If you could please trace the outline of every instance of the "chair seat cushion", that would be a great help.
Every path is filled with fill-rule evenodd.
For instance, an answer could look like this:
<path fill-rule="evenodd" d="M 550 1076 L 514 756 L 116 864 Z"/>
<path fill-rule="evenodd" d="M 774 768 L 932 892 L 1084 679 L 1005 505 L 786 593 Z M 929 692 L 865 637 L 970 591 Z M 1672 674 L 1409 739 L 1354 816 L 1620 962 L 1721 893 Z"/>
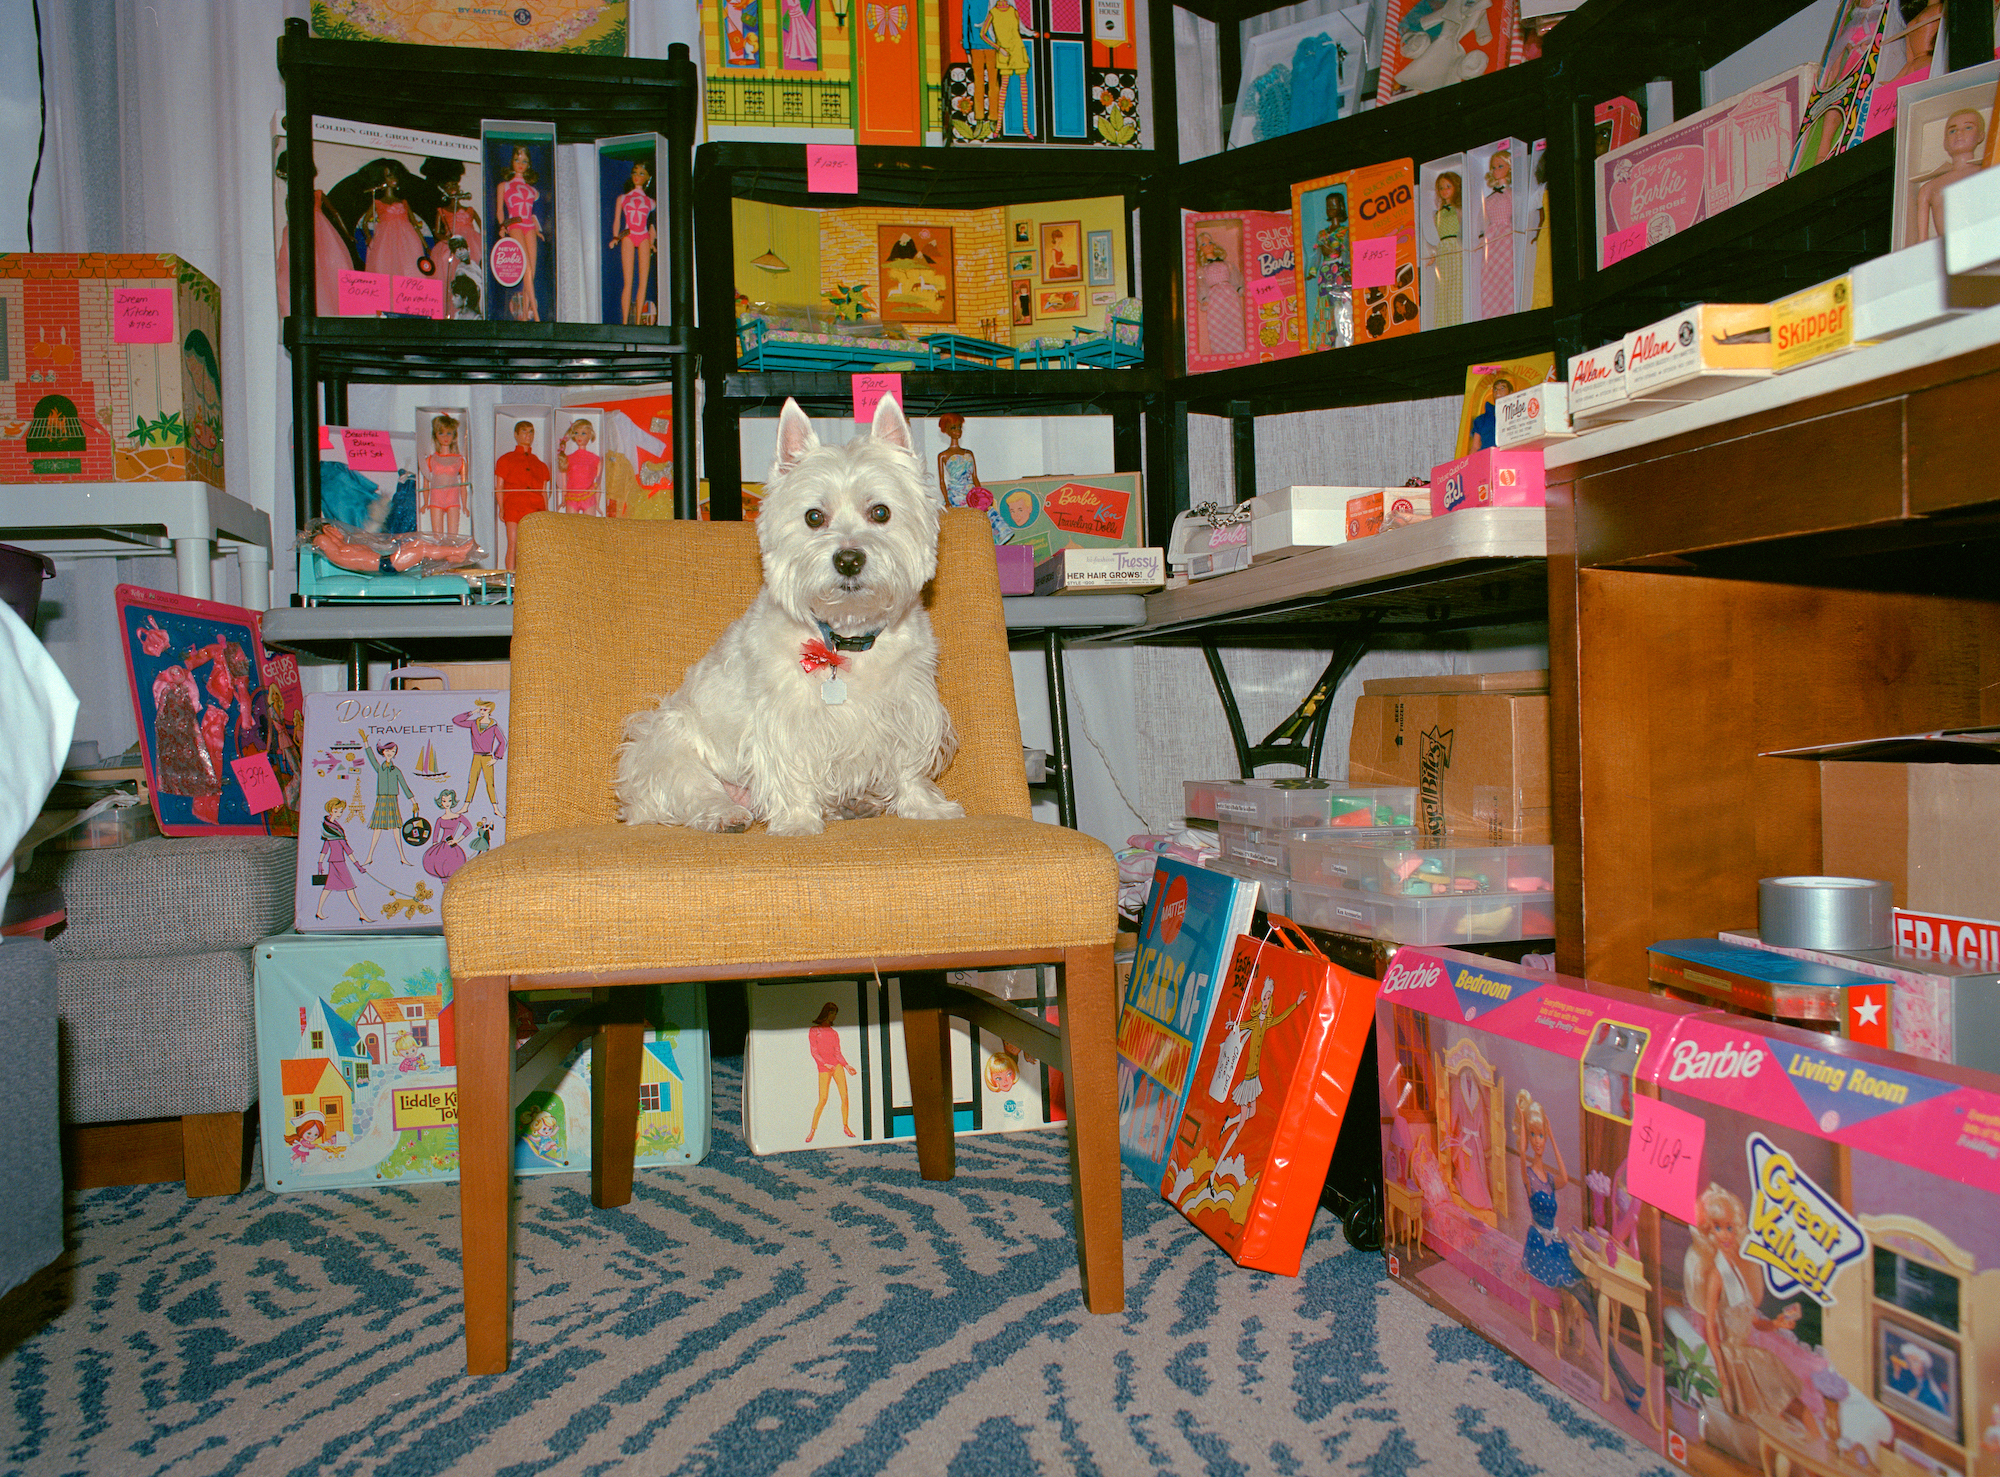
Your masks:
<path fill-rule="evenodd" d="M 759 830 L 731 836 L 659 825 L 585 824 L 517 837 L 460 868 L 445 890 L 444 922 L 454 976 L 609 971 L 862 959 L 1013 949 L 1059 950 L 1114 942 L 1117 925 L 1115 860 L 1103 843 L 1076 831 L 1009 816 L 984 815 L 943 822 L 914 822 L 892 817 L 836 822 L 816 838 L 773 837 Z"/>

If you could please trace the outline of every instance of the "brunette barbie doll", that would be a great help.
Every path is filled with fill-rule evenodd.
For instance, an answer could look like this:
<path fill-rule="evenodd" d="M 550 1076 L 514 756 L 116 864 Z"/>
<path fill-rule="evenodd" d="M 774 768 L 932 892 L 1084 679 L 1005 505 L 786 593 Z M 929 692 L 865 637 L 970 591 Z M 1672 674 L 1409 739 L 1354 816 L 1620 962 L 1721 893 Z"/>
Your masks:
<path fill-rule="evenodd" d="M 647 304 L 654 244 L 651 219 L 655 200 L 646 192 L 652 178 L 646 165 L 641 162 L 633 165 L 628 181 L 628 189 L 614 204 L 614 236 L 608 245 L 619 250 L 623 273 L 622 324 L 639 324 Z"/>
<path fill-rule="evenodd" d="M 535 286 L 539 248 L 542 231 L 536 211 L 541 197 L 527 145 L 515 145 L 509 171 L 496 188 L 496 217 L 501 223 L 502 233 L 519 243 L 525 253 L 526 269 L 522 282 L 516 292 L 514 317 L 519 321 L 541 321 Z"/>
<path fill-rule="evenodd" d="M 1461 218 L 1462 214 L 1461 177 L 1457 172 L 1446 171 L 1437 174 L 1434 185 L 1434 214 L 1435 246 L 1432 258 L 1432 276 L 1424 285 L 1425 294 L 1434 294 L 1434 324 L 1440 327 L 1454 325 L 1464 321 Z"/>

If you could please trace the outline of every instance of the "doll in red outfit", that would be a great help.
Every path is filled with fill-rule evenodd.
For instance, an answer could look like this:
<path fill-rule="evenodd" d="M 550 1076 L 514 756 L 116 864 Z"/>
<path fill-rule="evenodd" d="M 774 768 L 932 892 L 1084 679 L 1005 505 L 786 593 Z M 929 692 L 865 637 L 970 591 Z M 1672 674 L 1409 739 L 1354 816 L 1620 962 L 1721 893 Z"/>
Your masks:
<path fill-rule="evenodd" d="M 506 542 L 504 568 L 514 568 L 519 521 L 530 513 L 547 510 L 551 475 L 549 466 L 534 453 L 535 423 L 523 419 L 514 426 L 515 449 L 497 458 L 494 469 L 496 508 L 499 521 L 504 526 Z"/>

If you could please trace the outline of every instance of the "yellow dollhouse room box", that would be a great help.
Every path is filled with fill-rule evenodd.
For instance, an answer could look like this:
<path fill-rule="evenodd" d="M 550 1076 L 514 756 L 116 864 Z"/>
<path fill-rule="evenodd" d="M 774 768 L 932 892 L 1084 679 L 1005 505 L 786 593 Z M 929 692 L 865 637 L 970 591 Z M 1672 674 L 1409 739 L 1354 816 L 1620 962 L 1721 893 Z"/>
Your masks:
<path fill-rule="evenodd" d="M 224 487 L 223 405 L 219 371 L 220 311 L 218 287 L 200 271 L 173 255 L 0 253 L 0 329 L 4 329 L 5 376 L 0 376 L 0 482 L 135 482 L 197 480 Z"/>

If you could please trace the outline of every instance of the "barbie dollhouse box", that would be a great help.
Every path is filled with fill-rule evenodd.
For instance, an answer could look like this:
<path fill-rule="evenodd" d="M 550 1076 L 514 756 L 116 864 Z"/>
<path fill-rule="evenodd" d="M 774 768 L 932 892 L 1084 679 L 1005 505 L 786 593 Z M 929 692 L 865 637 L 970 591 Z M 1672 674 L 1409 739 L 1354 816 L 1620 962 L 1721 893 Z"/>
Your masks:
<path fill-rule="evenodd" d="M 422 935 L 338 938 L 286 934 L 263 940 L 255 950 L 255 1001 L 263 1166 L 267 1189 L 283 1192 L 457 1179 L 458 1172 L 455 1012 L 445 941 Z M 636 1161 L 641 1166 L 695 1163 L 707 1153 L 709 1091 L 705 993 L 700 984 L 656 987 L 647 1009 Z M 516 1106 L 515 1174 L 520 1175 L 588 1170 L 590 1163 L 590 1047 L 584 1046 Z M 577 1001 L 560 997 L 516 996 L 517 1035 Z"/>
<path fill-rule="evenodd" d="M 1382 977 L 1377 1010 L 1389 1275 L 1537 1370 L 1589 1413 L 1697 1473 L 1812 1473 L 1824 1477 L 1992 1477 L 2000 1472 L 2000 1216 L 2000 1079 L 1826 1036 L 1445 950 L 1403 949 Z"/>
<path fill-rule="evenodd" d="M 301 932 L 435 932 L 441 930 L 441 897 L 456 868 L 504 840 L 507 778 L 508 691 L 450 689 L 439 691 L 358 691 L 306 695 L 295 923 Z M 442 676 L 432 669 L 408 668 L 389 675 Z"/>
<path fill-rule="evenodd" d="M 5 340 L 0 382 L 0 482 L 138 482 L 197 480 L 224 487 L 224 454 L 219 291 L 198 269 L 173 255 L 0 253 L 0 334 Z"/>

